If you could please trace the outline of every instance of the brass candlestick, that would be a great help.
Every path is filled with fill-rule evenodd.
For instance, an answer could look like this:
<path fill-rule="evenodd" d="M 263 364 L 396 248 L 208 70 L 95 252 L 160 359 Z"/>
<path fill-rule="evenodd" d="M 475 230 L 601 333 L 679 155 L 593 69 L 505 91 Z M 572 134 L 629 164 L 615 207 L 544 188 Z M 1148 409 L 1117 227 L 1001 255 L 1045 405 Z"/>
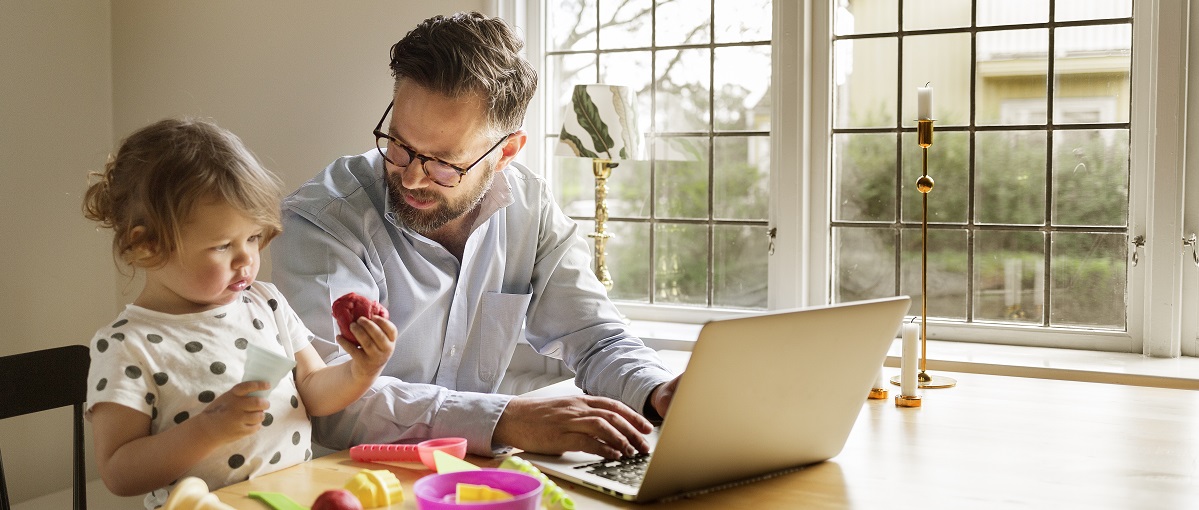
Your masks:
<path fill-rule="evenodd" d="M 927 173 L 928 159 L 928 149 L 933 143 L 934 119 L 919 119 L 917 127 L 917 141 L 922 150 L 922 175 L 916 181 L 917 190 L 922 194 L 922 225 L 921 229 L 922 247 L 921 278 L 921 348 L 920 371 L 918 375 L 918 384 L 920 388 L 948 388 L 956 385 L 956 380 L 952 378 L 943 376 L 931 376 L 926 373 L 927 357 L 927 248 L 928 244 L 927 221 L 928 195 L 934 187 L 934 181 Z M 900 384 L 899 377 L 895 377 L 890 381 L 896 385 Z"/>
<path fill-rule="evenodd" d="M 606 159 L 593 159 L 593 171 L 595 179 L 595 231 L 587 235 L 595 240 L 595 274 L 606 290 L 611 291 L 614 283 L 606 264 L 606 241 L 613 236 L 606 232 L 606 222 L 608 218 L 608 209 L 606 201 L 607 187 L 606 182 L 610 175 L 612 169 L 619 164 Z"/>

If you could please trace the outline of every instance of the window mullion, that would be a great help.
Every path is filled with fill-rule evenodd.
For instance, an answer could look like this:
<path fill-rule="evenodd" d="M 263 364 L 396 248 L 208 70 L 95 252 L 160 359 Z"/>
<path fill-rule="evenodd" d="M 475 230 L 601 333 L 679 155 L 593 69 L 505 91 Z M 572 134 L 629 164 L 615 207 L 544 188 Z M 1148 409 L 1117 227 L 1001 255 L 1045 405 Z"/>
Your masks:
<path fill-rule="evenodd" d="M 823 2 L 773 1 L 772 87 L 771 188 L 771 210 L 770 227 L 777 229 L 773 240 L 774 252 L 769 259 L 769 284 L 768 307 L 773 310 L 827 302 L 827 294 L 818 291 L 826 287 L 827 229 L 819 226 L 826 225 L 827 217 L 819 212 L 827 208 L 826 187 L 817 183 L 821 181 L 812 175 L 827 172 L 826 165 L 813 162 L 809 155 L 826 152 L 812 140 L 826 140 L 824 126 L 828 123 L 815 112 L 824 110 L 826 101 L 811 101 L 822 93 L 827 95 L 827 69 L 827 46 L 806 52 L 804 47 L 814 41 L 827 40 L 827 29 L 821 31 L 814 20 L 828 19 L 813 16 L 818 9 L 827 9 Z"/>
<path fill-rule="evenodd" d="M 1182 263 L 1182 297 L 1181 350 L 1183 355 L 1199 356 L 1199 265 L 1194 263 L 1194 250 L 1199 247 L 1192 246 L 1183 248 Z M 1186 153 L 1184 215 L 1182 235 L 1188 237 L 1199 232 L 1199 151 L 1191 150 Z M 1186 44 L 1189 48 L 1190 72 L 1187 78 L 1187 98 L 1199 98 L 1199 37 L 1190 37 Z M 1184 116 L 1187 120 L 1187 147 L 1199 147 L 1199 104 L 1188 100 L 1186 104 L 1188 114 Z M 1199 29 L 1199 9 L 1192 9 L 1189 13 L 1190 27 Z"/>
<path fill-rule="evenodd" d="M 1130 194 L 1130 237 L 1145 234 L 1146 245 L 1138 257 L 1140 264 L 1130 267 L 1129 331 L 1135 342 L 1140 336 L 1145 354 L 1157 357 L 1175 357 L 1181 354 L 1181 268 L 1184 147 L 1184 118 L 1175 114 L 1185 108 L 1185 53 L 1178 50 L 1186 45 L 1187 9 L 1185 2 L 1140 0 L 1134 3 L 1134 27 L 1132 87 L 1132 107 L 1131 189 L 1139 191 Z"/>

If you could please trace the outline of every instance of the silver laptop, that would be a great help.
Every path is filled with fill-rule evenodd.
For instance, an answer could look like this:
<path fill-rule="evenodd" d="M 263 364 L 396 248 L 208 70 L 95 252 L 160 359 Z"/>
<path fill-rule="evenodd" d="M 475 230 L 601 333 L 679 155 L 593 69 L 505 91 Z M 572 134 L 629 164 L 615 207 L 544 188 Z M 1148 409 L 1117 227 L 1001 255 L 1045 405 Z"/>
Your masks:
<path fill-rule="evenodd" d="M 770 476 L 831 458 L 841 451 L 911 302 L 908 296 L 902 296 L 707 322 L 703 326 L 665 421 L 649 436 L 654 448 L 649 456 L 611 461 L 581 451 L 558 456 L 520 454 L 548 474 L 630 501 L 647 501 L 706 491 Z"/>

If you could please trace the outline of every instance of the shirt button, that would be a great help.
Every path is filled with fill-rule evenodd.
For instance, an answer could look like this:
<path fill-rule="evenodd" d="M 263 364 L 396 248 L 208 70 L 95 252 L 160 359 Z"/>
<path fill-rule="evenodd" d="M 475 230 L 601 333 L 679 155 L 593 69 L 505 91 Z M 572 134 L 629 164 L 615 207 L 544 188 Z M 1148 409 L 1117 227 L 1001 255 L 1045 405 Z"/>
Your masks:
<path fill-rule="evenodd" d="M 456 346 L 452 346 L 450 350 L 450 356 L 452 357 L 456 356 L 457 352 L 457 348 Z"/>

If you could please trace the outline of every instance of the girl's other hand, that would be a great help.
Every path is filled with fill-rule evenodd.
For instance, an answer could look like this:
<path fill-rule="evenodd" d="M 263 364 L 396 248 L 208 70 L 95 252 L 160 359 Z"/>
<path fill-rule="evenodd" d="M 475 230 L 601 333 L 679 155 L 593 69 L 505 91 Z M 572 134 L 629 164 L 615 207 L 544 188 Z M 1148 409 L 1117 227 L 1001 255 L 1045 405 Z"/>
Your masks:
<path fill-rule="evenodd" d="M 265 411 L 269 408 L 268 399 L 247 395 L 252 392 L 269 389 L 270 384 L 264 381 L 248 381 L 237 384 L 210 403 L 199 416 L 191 419 L 201 420 L 201 426 L 204 431 L 223 443 L 231 442 L 254 433 L 261 429 Z"/>

